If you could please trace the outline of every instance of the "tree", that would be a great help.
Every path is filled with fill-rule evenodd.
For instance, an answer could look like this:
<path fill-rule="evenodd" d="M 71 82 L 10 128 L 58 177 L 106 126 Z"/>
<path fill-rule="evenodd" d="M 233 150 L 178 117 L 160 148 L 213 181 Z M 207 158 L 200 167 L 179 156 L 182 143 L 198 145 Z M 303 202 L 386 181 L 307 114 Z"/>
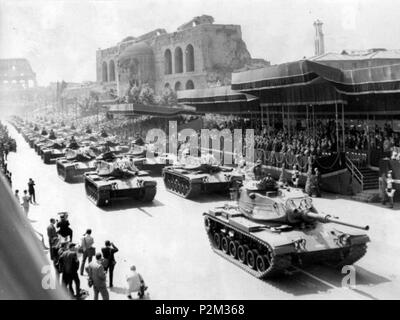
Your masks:
<path fill-rule="evenodd" d="M 167 105 L 167 106 L 176 105 L 177 103 L 177 96 L 176 92 L 169 87 L 165 87 L 162 93 L 162 95 L 160 99 L 160 104 Z"/>
<path fill-rule="evenodd" d="M 140 103 L 147 105 L 150 105 L 155 103 L 155 97 L 154 90 L 147 84 L 143 84 L 140 91 L 139 98 Z"/>
<path fill-rule="evenodd" d="M 130 89 L 128 95 L 128 103 L 139 103 L 140 101 L 140 96 L 141 90 L 135 83 Z"/>

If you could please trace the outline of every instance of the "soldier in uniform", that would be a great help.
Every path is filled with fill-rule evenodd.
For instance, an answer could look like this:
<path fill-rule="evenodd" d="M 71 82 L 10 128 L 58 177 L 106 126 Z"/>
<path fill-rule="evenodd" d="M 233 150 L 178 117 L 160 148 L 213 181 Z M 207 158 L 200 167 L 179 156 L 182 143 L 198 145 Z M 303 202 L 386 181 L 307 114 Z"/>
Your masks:
<path fill-rule="evenodd" d="M 316 169 L 315 167 L 314 172 L 315 172 L 314 177 L 314 186 L 313 186 L 317 197 L 321 197 L 320 186 L 320 173 L 317 167 Z"/>
<path fill-rule="evenodd" d="M 281 173 L 279 177 L 278 184 L 281 188 L 282 187 L 287 183 L 286 174 L 285 165 L 283 162 L 282 166 Z"/>
<path fill-rule="evenodd" d="M 262 176 L 262 161 L 259 159 L 258 159 L 255 164 L 252 170 L 255 178 L 255 180 L 261 180 Z"/>
<path fill-rule="evenodd" d="M 261 179 L 261 180 L 258 184 L 257 182 L 257 187 L 259 190 L 263 190 L 272 191 L 277 190 L 278 186 L 276 182 L 269 173 L 268 173 L 266 177 Z"/>
<path fill-rule="evenodd" d="M 392 209 L 394 206 L 394 197 L 395 189 L 393 188 L 393 184 L 392 171 L 390 170 L 387 175 L 387 181 L 386 179 L 387 184 L 386 186 L 386 190 L 385 190 L 388 197 L 389 198 L 390 206 Z M 385 202 L 386 204 L 386 201 Z"/>
<path fill-rule="evenodd" d="M 108 137 L 108 135 L 105 130 L 104 127 L 101 131 L 101 137 L 106 138 L 104 137 Z"/>
<path fill-rule="evenodd" d="M 292 183 L 295 188 L 298 188 L 300 174 L 298 170 L 297 171 L 297 167 L 295 164 L 293 167 L 292 179 Z"/>
<path fill-rule="evenodd" d="M 49 139 L 53 139 L 52 140 L 56 139 L 55 133 L 54 133 L 53 129 L 51 129 L 49 135 Z"/>
<path fill-rule="evenodd" d="M 312 196 L 312 168 L 310 165 L 309 168 L 307 172 L 307 178 L 305 186 L 305 192 L 310 196 Z"/>

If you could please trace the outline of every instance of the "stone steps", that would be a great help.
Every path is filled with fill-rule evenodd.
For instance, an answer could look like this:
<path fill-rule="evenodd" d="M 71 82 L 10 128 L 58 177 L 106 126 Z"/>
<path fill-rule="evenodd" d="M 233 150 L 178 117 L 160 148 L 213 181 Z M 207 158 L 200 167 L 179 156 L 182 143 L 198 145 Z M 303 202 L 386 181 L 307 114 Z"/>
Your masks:
<path fill-rule="evenodd" d="M 362 174 L 364 178 L 363 183 L 364 181 L 364 190 L 368 190 L 379 189 L 379 173 L 376 171 L 370 169 L 370 168 L 365 167 L 363 168 L 359 168 L 359 170 Z"/>
<path fill-rule="evenodd" d="M 380 194 L 379 189 L 375 189 L 377 188 L 373 189 L 370 189 L 359 193 L 353 196 L 352 197 L 353 200 L 362 202 L 371 203 L 375 203 L 380 202 Z"/>

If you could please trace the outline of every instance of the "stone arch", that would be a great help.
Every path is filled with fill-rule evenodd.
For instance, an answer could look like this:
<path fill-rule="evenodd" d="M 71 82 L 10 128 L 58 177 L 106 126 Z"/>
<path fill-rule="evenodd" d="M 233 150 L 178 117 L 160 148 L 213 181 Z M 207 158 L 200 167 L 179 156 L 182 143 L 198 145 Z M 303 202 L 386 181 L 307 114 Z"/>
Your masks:
<path fill-rule="evenodd" d="M 165 74 L 172 74 L 172 55 L 170 49 L 167 49 L 164 54 L 164 62 Z"/>
<path fill-rule="evenodd" d="M 194 49 L 192 45 L 190 43 L 186 48 L 185 52 L 186 64 L 186 72 L 191 72 L 195 70 L 194 57 Z"/>
<path fill-rule="evenodd" d="M 107 63 L 104 61 L 102 65 L 102 80 L 103 82 L 107 82 L 108 80 L 108 70 Z"/>
<path fill-rule="evenodd" d="M 109 63 L 109 81 L 115 81 L 116 77 L 115 70 L 115 64 L 114 60 L 111 60 Z"/>
<path fill-rule="evenodd" d="M 179 47 L 178 46 L 175 50 L 174 55 L 175 69 L 175 73 L 182 73 L 183 71 L 183 53 L 181 48 Z"/>
<path fill-rule="evenodd" d="M 192 80 L 188 80 L 186 83 L 186 87 L 185 85 L 186 90 L 190 90 L 195 88 L 194 85 L 193 81 Z"/>
<path fill-rule="evenodd" d="M 178 80 L 175 84 L 175 91 L 178 91 L 182 89 L 181 87 L 182 87 L 180 80 L 179 82 Z"/>

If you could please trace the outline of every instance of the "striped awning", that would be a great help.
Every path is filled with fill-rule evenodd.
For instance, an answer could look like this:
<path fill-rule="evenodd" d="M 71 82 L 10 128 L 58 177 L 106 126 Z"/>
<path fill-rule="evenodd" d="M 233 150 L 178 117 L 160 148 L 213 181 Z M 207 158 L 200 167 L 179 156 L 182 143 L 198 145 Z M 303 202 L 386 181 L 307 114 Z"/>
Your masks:
<path fill-rule="evenodd" d="M 232 90 L 230 86 L 221 86 L 210 88 L 178 91 L 178 103 L 195 107 L 198 112 L 205 113 L 232 114 L 259 113 L 259 107 L 258 98 L 252 95 Z"/>
<path fill-rule="evenodd" d="M 151 105 L 135 104 L 131 103 L 129 104 L 117 104 L 109 105 L 108 112 L 112 114 L 121 114 L 127 116 L 134 116 L 147 115 L 161 117 L 165 118 L 178 116 L 181 115 L 197 115 L 198 113 L 194 108 L 186 107 L 177 107 L 161 106 Z"/>
<path fill-rule="evenodd" d="M 361 68 L 355 62 L 353 70 L 348 68 L 345 60 L 332 63 L 321 61 L 302 60 L 269 67 L 236 73 L 232 74 L 232 90 L 253 94 L 259 97 L 261 104 L 271 105 L 280 103 L 285 105 L 314 103 L 319 104 L 329 104 L 335 101 L 348 100 L 343 96 L 400 93 L 400 59 L 396 63 L 385 60 L 376 60 L 371 66 Z"/>
<path fill-rule="evenodd" d="M 219 87 L 207 88 L 203 89 L 185 90 L 179 91 L 177 92 L 178 98 L 178 102 L 183 104 L 190 105 L 195 105 L 215 103 L 216 104 L 224 103 L 245 102 L 253 101 L 258 99 L 257 97 L 247 94 L 232 90 L 230 86 L 221 86 Z"/>

